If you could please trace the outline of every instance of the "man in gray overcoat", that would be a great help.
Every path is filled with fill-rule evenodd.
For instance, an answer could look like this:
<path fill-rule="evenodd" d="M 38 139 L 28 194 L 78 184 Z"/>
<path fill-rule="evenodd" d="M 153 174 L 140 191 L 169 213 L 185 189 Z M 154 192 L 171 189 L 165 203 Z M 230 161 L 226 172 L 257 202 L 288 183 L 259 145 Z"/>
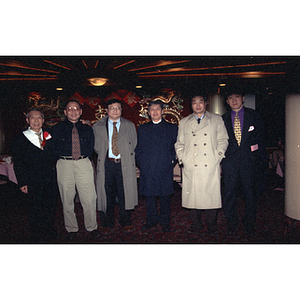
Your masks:
<path fill-rule="evenodd" d="M 107 116 L 96 122 L 93 127 L 95 138 L 95 151 L 98 155 L 97 164 L 97 175 L 96 179 L 97 197 L 97 208 L 100 213 L 101 222 L 104 228 L 103 234 L 110 233 L 115 224 L 115 206 L 117 200 L 119 207 L 119 222 L 125 232 L 129 232 L 133 231 L 134 227 L 131 220 L 131 212 L 138 203 L 137 183 L 135 159 L 135 154 L 134 150 L 137 143 L 137 137 L 135 125 L 131 122 L 121 117 L 122 111 L 122 101 L 115 99 L 111 99 L 106 104 Z"/>
<path fill-rule="evenodd" d="M 177 140 L 175 147 L 179 163 L 183 165 L 182 174 L 183 175 L 182 182 L 182 206 L 189 209 L 192 223 L 189 232 L 196 232 L 200 231 L 204 228 L 201 216 L 201 211 L 204 210 L 208 229 L 211 234 L 217 233 L 217 217 L 218 209 L 222 207 L 221 203 L 220 172 L 220 163 L 224 157 L 228 144 L 228 136 L 227 131 L 221 116 L 206 111 L 207 102 L 203 95 L 197 95 L 192 98 L 191 106 L 194 113 L 182 119 L 179 126 L 179 130 Z"/>

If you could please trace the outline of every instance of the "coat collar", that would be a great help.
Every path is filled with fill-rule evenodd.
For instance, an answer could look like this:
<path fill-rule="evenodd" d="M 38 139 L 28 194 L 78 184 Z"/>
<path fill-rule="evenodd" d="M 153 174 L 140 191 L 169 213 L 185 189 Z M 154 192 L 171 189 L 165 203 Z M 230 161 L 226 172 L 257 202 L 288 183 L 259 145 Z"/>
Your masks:
<path fill-rule="evenodd" d="M 199 125 L 194 114 L 189 115 L 187 123 L 190 128 L 195 132 L 196 132 L 203 129 L 208 126 L 209 123 L 211 118 L 211 113 L 210 113 L 207 111 L 206 110 L 204 117 L 200 123 Z"/>

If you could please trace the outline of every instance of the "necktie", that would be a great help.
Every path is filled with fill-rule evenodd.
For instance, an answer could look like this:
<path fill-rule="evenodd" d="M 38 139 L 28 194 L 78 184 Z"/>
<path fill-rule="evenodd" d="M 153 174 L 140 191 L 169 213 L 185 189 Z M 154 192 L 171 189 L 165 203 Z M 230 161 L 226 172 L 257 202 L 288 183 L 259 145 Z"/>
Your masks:
<path fill-rule="evenodd" d="M 78 131 L 75 125 L 75 123 L 72 132 L 72 157 L 74 160 L 78 160 L 78 159 L 81 155 L 80 144 Z"/>
<path fill-rule="evenodd" d="M 240 147 L 241 139 L 241 127 L 240 120 L 238 114 L 238 112 L 236 112 L 236 115 L 234 121 L 234 133 L 238 144 Z"/>
<path fill-rule="evenodd" d="M 35 133 L 38 137 L 40 145 L 40 149 L 43 149 L 42 144 L 42 138 L 41 137 L 42 131 L 38 132 L 40 133 Z"/>
<path fill-rule="evenodd" d="M 117 128 L 116 126 L 117 122 L 113 122 L 113 127 L 112 144 L 112 153 L 116 156 L 120 155 L 119 154 L 119 151 L 117 146 L 117 142 L 118 134 Z"/>
<path fill-rule="evenodd" d="M 199 117 L 197 120 L 198 124 L 200 124 L 201 119 Z"/>

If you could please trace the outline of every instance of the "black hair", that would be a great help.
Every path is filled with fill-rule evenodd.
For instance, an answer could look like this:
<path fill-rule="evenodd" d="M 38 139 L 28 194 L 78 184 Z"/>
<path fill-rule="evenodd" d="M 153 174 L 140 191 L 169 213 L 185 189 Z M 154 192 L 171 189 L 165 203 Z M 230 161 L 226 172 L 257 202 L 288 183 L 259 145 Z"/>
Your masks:
<path fill-rule="evenodd" d="M 243 96 L 245 96 L 245 94 L 243 86 L 240 83 L 239 85 L 235 84 L 236 85 L 228 85 L 227 89 L 226 87 L 225 95 L 226 99 L 231 95 L 235 94 Z"/>
<path fill-rule="evenodd" d="M 192 105 L 192 102 L 193 98 L 198 96 L 203 98 L 205 102 L 209 101 L 207 99 L 207 95 L 204 93 L 195 93 L 191 96 L 190 100 Z"/>
<path fill-rule="evenodd" d="M 148 111 L 152 105 L 160 105 L 161 109 L 163 110 L 165 107 L 164 103 L 160 100 L 152 100 L 154 101 L 150 101 L 148 104 Z"/>
<path fill-rule="evenodd" d="M 78 104 L 80 109 L 81 109 L 81 105 L 78 100 L 72 99 L 68 100 L 65 104 L 65 108 L 66 110 L 67 106 L 70 102 L 74 102 Z"/>
<path fill-rule="evenodd" d="M 115 103 L 119 103 L 121 106 L 122 108 L 122 102 L 118 99 L 113 98 L 113 99 L 108 100 L 106 103 L 106 108 L 108 108 L 108 106 Z"/>
<path fill-rule="evenodd" d="M 44 115 L 42 111 L 36 108 L 32 108 L 28 110 L 26 114 L 27 119 L 29 117 L 29 113 L 33 111 L 35 111 L 40 112 L 44 120 Z"/>

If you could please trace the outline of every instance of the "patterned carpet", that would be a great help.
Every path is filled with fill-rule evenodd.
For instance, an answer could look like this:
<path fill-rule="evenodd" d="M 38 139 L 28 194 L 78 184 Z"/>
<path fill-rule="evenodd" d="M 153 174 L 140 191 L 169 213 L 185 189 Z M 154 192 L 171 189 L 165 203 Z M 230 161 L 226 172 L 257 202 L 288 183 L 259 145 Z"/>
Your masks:
<path fill-rule="evenodd" d="M 188 233 L 187 231 L 190 225 L 189 211 L 181 207 L 181 187 L 175 182 L 175 192 L 171 199 L 172 210 L 170 223 L 172 231 L 168 233 L 163 232 L 161 226 L 159 225 L 145 232 L 141 230 L 145 220 L 145 199 L 139 198 L 139 204 L 132 213 L 132 220 L 136 230 L 130 233 L 124 233 L 118 222 L 110 235 L 102 235 L 98 238 L 93 238 L 85 231 L 84 227 L 82 209 L 79 202 L 74 203 L 80 230 L 77 237 L 72 243 L 77 244 L 294 244 L 300 242 L 300 230 L 297 226 L 294 231 L 285 232 L 285 224 L 286 218 L 284 214 L 284 189 L 277 190 L 278 179 L 273 180 L 269 180 L 266 189 L 259 199 L 258 205 L 256 231 L 255 235 L 251 237 L 247 236 L 242 226 L 240 225 L 237 236 L 226 236 L 226 220 L 221 208 L 218 219 L 219 233 L 213 236 L 209 235 L 207 231 L 201 233 Z M 27 205 L 15 185 L 11 184 L 5 190 L 1 187 L 2 196 L 0 218 L 0 243 L 5 244 L 28 244 L 30 234 L 27 213 Z M 67 239 L 67 234 L 64 228 L 62 210 L 62 206 L 58 198 L 57 207 L 56 222 L 55 226 L 58 233 L 57 239 L 50 243 L 59 244 L 63 244 L 70 243 Z M 239 198 L 238 205 L 239 218 L 242 219 L 244 207 L 243 200 Z M 99 231 L 101 232 L 102 228 L 98 214 Z M 8 205 L 4 205 L 4 198 L 8 198 Z"/>

